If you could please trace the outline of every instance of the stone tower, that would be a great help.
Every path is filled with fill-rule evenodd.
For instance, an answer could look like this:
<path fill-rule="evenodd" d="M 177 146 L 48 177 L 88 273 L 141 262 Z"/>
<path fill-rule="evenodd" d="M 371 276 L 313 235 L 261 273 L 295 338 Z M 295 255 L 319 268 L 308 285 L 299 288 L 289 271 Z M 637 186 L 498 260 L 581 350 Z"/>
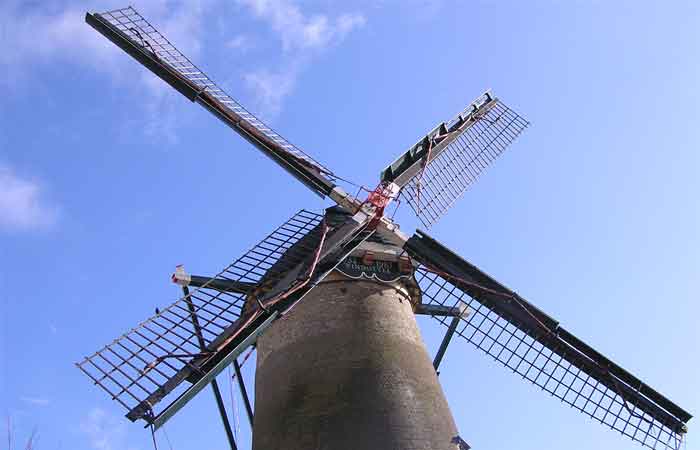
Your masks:
<path fill-rule="evenodd" d="M 420 300 L 409 264 L 408 275 L 383 282 L 382 277 L 366 278 L 369 270 L 389 272 L 399 265 L 398 250 L 380 239 L 365 243 L 286 315 L 275 322 L 258 341 L 253 439 L 253 450 L 452 450 L 460 448 L 453 442 L 458 433 L 446 400 L 418 329 L 413 308 Z M 371 254 L 371 262 L 362 257 Z"/>

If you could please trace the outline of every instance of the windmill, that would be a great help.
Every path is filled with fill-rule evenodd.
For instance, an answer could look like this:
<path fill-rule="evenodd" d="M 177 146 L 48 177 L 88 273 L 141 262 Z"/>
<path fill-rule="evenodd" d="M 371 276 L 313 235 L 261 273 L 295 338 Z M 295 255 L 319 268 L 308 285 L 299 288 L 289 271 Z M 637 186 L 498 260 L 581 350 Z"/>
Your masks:
<path fill-rule="evenodd" d="M 328 197 L 336 204 L 322 213 L 301 210 L 215 276 L 197 276 L 179 266 L 171 278 L 184 291 L 181 298 L 76 365 L 125 409 L 128 420 L 141 420 L 155 432 L 208 385 L 213 391 L 232 450 L 236 447 L 215 376 L 233 365 L 252 428 L 254 449 L 367 448 L 436 449 L 469 449 L 457 430 L 436 373 L 454 334 L 519 376 L 590 417 L 649 448 L 679 448 L 692 415 L 575 336 L 548 315 L 422 231 L 407 237 L 384 211 L 391 202 L 406 201 L 426 228 L 438 220 L 529 123 L 488 91 L 452 119 L 438 125 L 381 172 L 379 185 L 364 195 L 346 193 L 340 177 L 274 131 L 227 94 L 131 7 L 100 13 L 87 13 L 86 22 L 188 99 L 204 107 L 320 197 Z M 415 314 L 430 315 L 446 327 L 445 337 L 431 362 L 416 325 Z M 256 347 L 255 411 L 249 401 L 238 357 Z"/>

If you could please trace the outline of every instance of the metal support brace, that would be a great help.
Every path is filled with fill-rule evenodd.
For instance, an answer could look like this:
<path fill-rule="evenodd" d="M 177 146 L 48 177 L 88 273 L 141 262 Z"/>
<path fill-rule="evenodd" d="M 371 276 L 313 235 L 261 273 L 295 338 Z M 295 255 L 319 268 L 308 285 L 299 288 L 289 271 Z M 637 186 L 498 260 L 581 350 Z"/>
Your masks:
<path fill-rule="evenodd" d="M 251 428 L 253 427 L 253 413 L 245 385 L 242 375 L 240 366 L 236 358 L 233 362 L 235 371 L 242 397 L 243 397 L 244 403 Z"/>
<path fill-rule="evenodd" d="M 450 307 L 448 306 L 429 304 L 418 304 L 415 309 L 415 314 L 438 316 L 452 316 L 453 318 L 434 358 L 433 365 L 439 376 L 438 368 L 443 358 L 450 341 L 459 323 L 460 319 L 464 318 L 468 316 L 468 310 L 465 304 L 461 303 L 457 306 Z"/>
<path fill-rule="evenodd" d="M 418 304 L 415 308 L 415 314 L 423 315 L 440 316 L 450 316 L 457 317 L 462 314 L 462 309 L 459 307 L 452 307 L 439 305 L 429 304 Z"/>
<path fill-rule="evenodd" d="M 223 400 L 216 378 L 212 378 L 211 383 L 212 390 L 214 394 L 217 406 L 227 437 L 231 450 L 237 450 L 235 440 L 228 418 Z M 206 344 L 204 340 L 199 322 L 197 317 L 195 308 L 191 298 L 189 290 L 187 286 L 182 286 L 182 290 L 186 301 L 199 346 L 202 351 L 206 351 Z"/>
<path fill-rule="evenodd" d="M 191 286 L 198 288 L 204 287 L 222 292 L 228 292 L 244 294 L 248 294 L 256 287 L 255 283 L 242 282 L 220 278 L 215 278 L 193 275 L 186 273 L 183 266 L 178 266 L 175 273 L 170 277 L 174 283 L 184 287 Z"/>
<path fill-rule="evenodd" d="M 217 406 L 227 437 L 227 439 L 232 450 L 237 450 L 237 447 L 228 418 L 226 410 L 220 390 L 216 379 L 212 379 L 211 384 L 212 390 L 214 394 Z"/>
<path fill-rule="evenodd" d="M 438 350 L 434 359 L 433 364 L 437 374 L 439 375 L 438 368 L 443 358 L 448 345 L 455 331 L 460 320 L 460 316 L 455 316 L 452 320 Z"/>

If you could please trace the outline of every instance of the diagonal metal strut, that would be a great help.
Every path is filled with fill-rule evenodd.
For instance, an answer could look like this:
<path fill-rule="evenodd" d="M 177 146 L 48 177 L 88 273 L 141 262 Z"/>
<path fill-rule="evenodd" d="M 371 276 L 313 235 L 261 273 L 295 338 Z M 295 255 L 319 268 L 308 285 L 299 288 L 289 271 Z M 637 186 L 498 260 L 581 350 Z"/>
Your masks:
<path fill-rule="evenodd" d="M 213 391 L 219 412 L 227 437 L 231 450 L 237 450 L 234 436 L 230 425 L 225 407 L 219 387 L 215 377 L 210 382 Z M 206 344 L 202 334 L 200 325 L 196 314 L 196 310 L 192 301 L 189 289 L 187 286 L 183 286 L 182 289 L 190 314 L 191 319 L 200 348 L 202 351 L 206 351 Z"/>

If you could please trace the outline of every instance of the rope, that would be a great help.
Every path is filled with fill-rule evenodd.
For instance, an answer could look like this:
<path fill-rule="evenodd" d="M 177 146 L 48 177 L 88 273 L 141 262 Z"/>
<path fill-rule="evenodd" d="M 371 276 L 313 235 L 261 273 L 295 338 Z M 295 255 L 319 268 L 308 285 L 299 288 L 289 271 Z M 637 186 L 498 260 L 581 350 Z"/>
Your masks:
<path fill-rule="evenodd" d="M 265 306 L 267 307 L 271 306 L 288 297 L 292 294 L 307 285 L 315 271 L 315 270 L 320 258 L 320 254 L 328 232 L 330 228 L 329 227 L 324 219 L 322 223 L 322 235 L 317 249 L 316 249 L 313 262 L 304 281 L 292 288 L 265 302 Z"/>
<path fill-rule="evenodd" d="M 243 366 L 252 353 L 254 349 L 252 346 L 247 352 L 243 359 L 241 363 L 241 367 Z"/>
<path fill-rule="evenodd" d="M 299 302 L 297 301 L 292 304 L 285 310 L 281 313 L 281 317 L 287 315 Z M 366 232 L 367 229 L 371 227 L 372 222 L 370 221 L 365 225 L 357 232 L 356 236 Z M 371 236 L 375 231 L 374 229 L 371 229 L 369 233 L 358 242 L 353 249 L 358 247 L 356 246 L 363 242 Z M 333 270 L 340 264 L 340 260 L 334 264 L 334 266 L 328 269 L 327 273 L 329 273 Z"/>
<path fill-rule="evenodd" d="M 254 321 L 259 318 L 263 309 L 261 308 L 268 308 L 291 295 L 308 284 L 316 268 L 320 257 L 320 253 L 329 230 L 329 227 L 324 219 L 322 222 L 322 233 L 319 245 L 315 253 L 313 262 L 305 279 L 305 280 L 288 290 L 265 302 L 259 302 L 258 308 L 232 335 L 219 345 L 217 351 L 224 347 L 235 338 Z"/>

